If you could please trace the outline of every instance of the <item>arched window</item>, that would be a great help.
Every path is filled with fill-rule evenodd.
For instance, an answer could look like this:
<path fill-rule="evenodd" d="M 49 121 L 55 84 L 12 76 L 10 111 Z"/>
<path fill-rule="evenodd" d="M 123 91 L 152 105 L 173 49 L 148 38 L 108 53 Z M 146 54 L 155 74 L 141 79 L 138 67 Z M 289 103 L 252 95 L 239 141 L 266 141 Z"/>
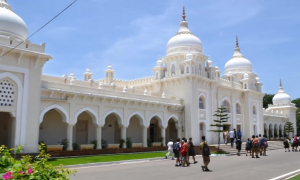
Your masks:
<path fill-rule="evenodd" d="M 2 79 L 0 82 L 0 106 L 6 106 L 10 107 L 14 106 L 14 101 L 15 97 L 14 92 L 15 94 L 15 89 L 14 85 L 10 80 L 6 79 Z"/>
<path fill-rule="evenodd" d="M 192 73 L 195 74 L 195 66 L 193 64 L 192 69 Z"/>
<path fill-rule="evenodd" d="M 239 103 L 236 103 L 236 114 L 241 114 L 241 107 Z"/>
<path fill-rule="evenodd" d="M 199 97 L 199 109 L 205 109 L 205 101 L 204 97 L 200 96 L 202 97 Z"/>
<path fill-rule="evenodd" d="M 246 83 L 244 89 L 247 89 L 247 85 Z"/>
<path fill-rule="evenodd" d="M 158 79 L 158 72 L 156 72 L 156 79 Z"/>
<path fill-rule="evenodd" d="M 189 73 L 189 67 L 186 67 L 186 73 Z"/>
<path fill-rule="evenodd" d="M 175 66 L 176 65 L 172 64 L 171 69 L 171 75 L 175 75 Z"/>
<path fill-rule="evenodd" d="M 253 114 L 256 114 L 256 108 L 257 107 L 253 106 Z"/>
<path fill-rule="evenodd" d="M 202 66 L 203 65 L 199 64 L 199 72 L 200 76 L 202 72 Z"/>
<path fill-rule="evenodd" d="M 222 105 L 225 109 L 225 112 L 230 113 L 230 105 L 228 101 L 226 100 L 224 100 L 222 104 Z"/>

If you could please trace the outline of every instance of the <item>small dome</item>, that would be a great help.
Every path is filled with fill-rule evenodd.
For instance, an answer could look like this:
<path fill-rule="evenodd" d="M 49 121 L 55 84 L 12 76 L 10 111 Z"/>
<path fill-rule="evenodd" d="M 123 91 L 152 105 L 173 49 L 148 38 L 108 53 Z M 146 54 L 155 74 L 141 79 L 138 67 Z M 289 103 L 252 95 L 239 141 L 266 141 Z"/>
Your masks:
<path fill-rule="evenodd" d="M 208 58 L 207 62 L 207 66 L 210 67 L 212 67 L 213 62 L 212 62 L 210 58 Z"/>
<path fill-rule="evenodd" d="M 201 40 L 197 37 L 190 31 L 188 27 L 188 23 L 185 19 L 185 10 L 183 10 L 183 20 L 181 21 L 179 30 L 176 35 L 169 40 L 167 44 L 167 52 L 175 48 L 184 47 L 189 47 L 187 48 L 193 47 L 191 48 L 196 49 L 196 51 L 203 52 L 203 49 Z"/>
<path fill-rule="evenodd" d="M 291 98 L 288 94 L 287 95 L 283 89 L 281 82 L 280 81 L 280 85 L 278 93 L 273 97 L 272 102 L 273 100 L 273 105 L 289 104 L 291 103 Z"/>
<path fill-rule="evenodd" d="M 260 81 L 260 78 L 258 77 L 255 78 L 257 83 L 261 82 Z"/>
<path fill-rule="evenodd" d="M 189 53 L 187 54 L 186 55 L 186 60 L 192 60 L 193 58 L 193 54 Z"/>
<path fill-rule="evenodd" d="M 249 74 L 246 72 L 243 76 L 244 79 L 248 79 L 249 78 Z"/>
<path fill-rule="evenodd" d="M 249 60 L 244 57 L 240 51 L 240 49 L 238 45 L 238 39 L 236 43 L 236 48 L 235 48 L 233 56 L 225 65 L 225 72 L 231 71 L 235 72 L 239 72 L 240 73 L 245 71 L 252 72 L 252 64 Z"/>
<path fill-rule="evenodd" d="M 157 66 L 162 66 L 163 62 L 160 57 L 160 55 L 156 63 Z"/>
<path fill-rule="evenodd" d="M 12 11 L 11 7 L 7 4 L 6 0 L 0 0 L 0 34 L 6 35 L 8 36 L 12 36 L 19 39 L 24 40 L 28 37 L 28 31 L 27 26 L 23 20 L 22 18 L 21 18 L 16 14 Z"/>

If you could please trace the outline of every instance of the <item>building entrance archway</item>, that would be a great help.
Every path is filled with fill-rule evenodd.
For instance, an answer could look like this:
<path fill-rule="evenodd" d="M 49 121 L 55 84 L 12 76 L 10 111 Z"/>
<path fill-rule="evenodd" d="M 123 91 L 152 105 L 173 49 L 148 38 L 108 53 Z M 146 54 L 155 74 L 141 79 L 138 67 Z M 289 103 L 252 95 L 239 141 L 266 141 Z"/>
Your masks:
<path fill-rule="evenodd" d="M 3 145 L 4 145 L 9 148 L 13 148 L 14 146 L 14 142 L 15 136 L 14 138 L 15 130 L 15 118 L 14 118 L 7 112 L 0 112 L 0 146 Z"/>

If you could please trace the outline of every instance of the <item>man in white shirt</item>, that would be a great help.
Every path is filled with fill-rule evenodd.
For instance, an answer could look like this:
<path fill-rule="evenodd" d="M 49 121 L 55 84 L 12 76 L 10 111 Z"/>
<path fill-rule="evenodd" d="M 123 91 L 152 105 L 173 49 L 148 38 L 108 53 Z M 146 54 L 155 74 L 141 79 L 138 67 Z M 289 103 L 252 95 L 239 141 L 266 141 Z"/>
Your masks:
<path fill-rule="evenodd" d="M 235 133 L 232 129 L 229 133 L 229 135 L 231 142 L 231 147 L 233 147 L 235 135 Z"/>
<path fill-rule="evenodd" d="M 171 152 L 172 156 L 172 160 L 174 160 L 173 146 L 173 142 L 171 138 L 167 145 L 168 147 L 168 152 L 165 157 L 167 160 L 167 158 L 170 154 Z"/>

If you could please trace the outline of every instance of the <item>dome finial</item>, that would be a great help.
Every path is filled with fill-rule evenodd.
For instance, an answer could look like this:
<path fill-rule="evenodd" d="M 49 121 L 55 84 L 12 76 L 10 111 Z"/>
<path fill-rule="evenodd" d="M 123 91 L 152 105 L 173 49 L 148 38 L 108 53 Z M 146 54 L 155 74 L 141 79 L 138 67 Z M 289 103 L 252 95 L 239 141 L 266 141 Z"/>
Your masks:
<path fill-rule="evenodd" d="M 182 16 L 184 22 L 186 17 L 185 12 L 185 7 L 183 5 L 183 15 Z"/>
<path fill-rule="evenodd" d="M 280 78 L 280 87 L 282 87 L 282 83 Z"/>
<path fill-rule="evenodd" d="M 238 36 L 236 36 L 236 47 L 239 47 Z"/>

